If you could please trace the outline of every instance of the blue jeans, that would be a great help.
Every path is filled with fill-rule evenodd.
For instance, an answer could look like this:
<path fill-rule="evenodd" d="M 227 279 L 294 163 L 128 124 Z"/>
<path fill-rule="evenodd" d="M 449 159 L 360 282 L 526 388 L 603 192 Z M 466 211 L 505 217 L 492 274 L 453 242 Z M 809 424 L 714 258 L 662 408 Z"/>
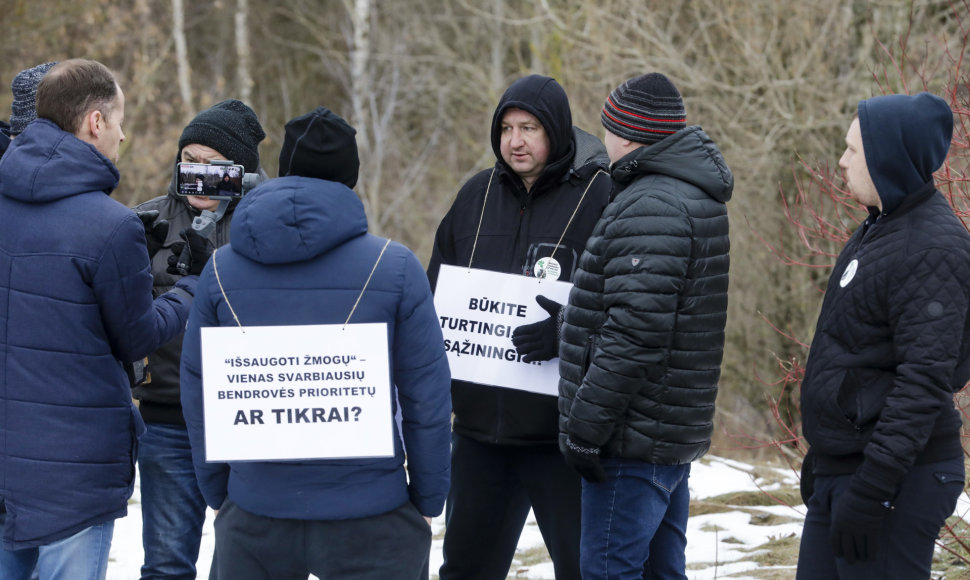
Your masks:
<path fill-rule="evenodd" d="M 930 578 L 935 544 L 941 528 L 953 511 L 964 488 L 964 458 L 960 456 L 947 461 L 913 465 L 899 483 L 897 493 L 892 502 L 893 508 L 883 523 L 878 552 L 873 560 L 850 564 L 844 559 L 834 557 L 830 537 L 832 499 L 838 497 L 849 487 L 852 475 L 820 475 L 816 477 L 814 491 L 807 503 L 808 509 L 803 528 L 796 576 L 797 580 L 879 580 L 890 578 L 897 580 Z"/>
<path fill-rule="evenodd" d="M 143 525 L 142 533 L 145 558 L 141 571 L 141 579 L 195 580 L 197 576 L 196 568 L 206 510 L 206 505 L 198 486 L 193 464 L 186 426 L 155 423 L 148 423 L 146 433 L 140 438 L 138 460 L 140 479 Z"/>
<path fill-rule="evenodd" d="M 642 579 L 686 580 L 686 530 L 689 508 L 688 480 L 691 465 L 658 465 L 627 459 L 604 458 L 602 462 L 607 478 L 606 482 L 597 484 L 582 481 L 582 532 L 580 554 L 583 580 L 613 579 Z"/>
<path fill-rule="evenodd" d="M 4 580 L 29 580 L 33 577 L 42 580 L 105 580 L 114 525 L 113 520 L 84 529 L 70 537 L 39 547 L 11 551 L 0 549 L 0 577 Z M 0 513 L 0 529 L 4 518 Z"/>

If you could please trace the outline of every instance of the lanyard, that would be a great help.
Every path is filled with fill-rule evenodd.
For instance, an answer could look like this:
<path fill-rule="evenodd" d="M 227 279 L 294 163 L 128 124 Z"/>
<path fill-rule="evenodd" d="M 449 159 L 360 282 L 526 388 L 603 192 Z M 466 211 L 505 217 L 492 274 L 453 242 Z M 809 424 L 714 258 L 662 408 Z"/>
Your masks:
<path fill-rule="evenodd" d="M 596 177 L 601 174 L 608 175 L 601 168 L 591 177 L 585 189 L 571 215 L 549 258 L 554 258 L 556 252 L 560 246 L 564 237 L 577 213 L 588 191 Z M 469 259 L 468 268 L 471 269 L 474 255 L 476 250 L 484 215 L 490 188 L 496 170 L 493 166 L 486 189 L 479 221 L 474 240 L 471 255 Z"/>

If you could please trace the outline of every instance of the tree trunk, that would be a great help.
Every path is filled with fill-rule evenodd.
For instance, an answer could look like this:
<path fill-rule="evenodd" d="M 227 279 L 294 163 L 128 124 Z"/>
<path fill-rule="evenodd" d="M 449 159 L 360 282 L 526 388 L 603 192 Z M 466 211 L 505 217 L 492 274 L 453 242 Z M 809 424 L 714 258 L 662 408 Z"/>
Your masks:
<path fill-rule="evenodd" d="M 249 11 L 248 0 L 237 0 L 237 8 L 235 14 L 235 35 L 237 58 L 237 80 L 239 88 L 239 98 L 247 104 L 251 102 L 252 90 L 254 84 L 251 73 L 251 55 L 248 31 Z"/>
<path fill-rule="evenodd" d="M 184 9 L 182 0 L 172 0 L 173 16 L 173 38 L 176 51 L 178 83 L 181 95 L 183 116 L 187 123 L 195 113 L 195 108 L 192 97 L 191 80 L 191 69 L 187 52 L 187 46 L 184 28 Z"/>
<path fill-rule="evenodd" d="M 371 0 L 354 0 L 351 16 L 352 31 L 349 52 L 350 96 L 353 117 L 352 122 L 357 129 L 357 139 L 359 154 L 362 160 L 370 160 L 377 172 L 379 163 L 373 159 L 373 150 L 371 137 L 376 121 L 370 113 L 370 106 L 373 99 L 370 67 L 371 51 L 370 22 L 371 18 Z M 356 188 L 367 208 L 372 227 L 379 230 L 380 216 L 380 209 L 376 191 L 369 187 L 369 179 L 360 179 Z M 372 178 L 377 174 L 371 173 Z"/>

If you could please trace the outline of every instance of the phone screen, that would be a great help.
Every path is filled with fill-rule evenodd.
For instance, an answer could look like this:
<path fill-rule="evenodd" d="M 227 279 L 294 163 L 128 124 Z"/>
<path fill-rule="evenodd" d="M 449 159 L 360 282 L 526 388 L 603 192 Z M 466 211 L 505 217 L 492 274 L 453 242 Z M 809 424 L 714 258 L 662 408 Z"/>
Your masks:
<path fill-rule="evenodd" d="M 244 171 L 244 167 L 240 165 L 220 165 L 180 162 L 177 167 L 178 175 L 178 194 L 185 196 L 205 196 L 219 198 L 237 198 L 242 196 L 242 186 Z"/>

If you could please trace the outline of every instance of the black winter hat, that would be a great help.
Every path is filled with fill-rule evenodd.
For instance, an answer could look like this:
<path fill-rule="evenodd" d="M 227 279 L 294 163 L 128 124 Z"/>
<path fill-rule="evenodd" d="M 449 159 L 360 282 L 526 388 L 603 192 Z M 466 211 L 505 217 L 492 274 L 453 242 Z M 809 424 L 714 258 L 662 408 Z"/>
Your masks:
<path fill-rule="evenodd" d="M 234 163 L 244 165 L 246 173 L 256 173 L 259 166 L 258 144 L 265 138 L 265 134 L 254 111 L 240 100 L 229 99 L 214 105 L 198 114 L 184 129 L 178 143 L 180 156 L 185 145 L 198 144 L 212 148 Z"/>
<path fill-rule="evenodd" d="M 620 137 L 639 143 L 650 145 L 686 127 L 686 115 L 683 100 L 678 90 L 666 76 L 660 73 L 650 73 L 629 79 L 614 90 L 607 99 L 601 114 L 602 124 L 607 130 Z"/>
<path fill-rule="evenodd" d="M 48 62 L 22 71 L 15 76 L 11 84 L 13 99 L 11 106 L 10 129 L 10 135 L 15 136 L 20 134 L 30 122 L 36 119 L 36 93 L 38 84 L 44 76 L 58 62 Z"/>
<path fill-rule="evenodd" d="M 290 175 L 315 178 L 342 183 L 352 188 L 357 184 L 359 169 L 359 160 L 355 136 L 357 131 L 341 117 L 324 107 L 319 107 L 286 123 L 284 140 L 279 159 L 279 177 Z"/>

